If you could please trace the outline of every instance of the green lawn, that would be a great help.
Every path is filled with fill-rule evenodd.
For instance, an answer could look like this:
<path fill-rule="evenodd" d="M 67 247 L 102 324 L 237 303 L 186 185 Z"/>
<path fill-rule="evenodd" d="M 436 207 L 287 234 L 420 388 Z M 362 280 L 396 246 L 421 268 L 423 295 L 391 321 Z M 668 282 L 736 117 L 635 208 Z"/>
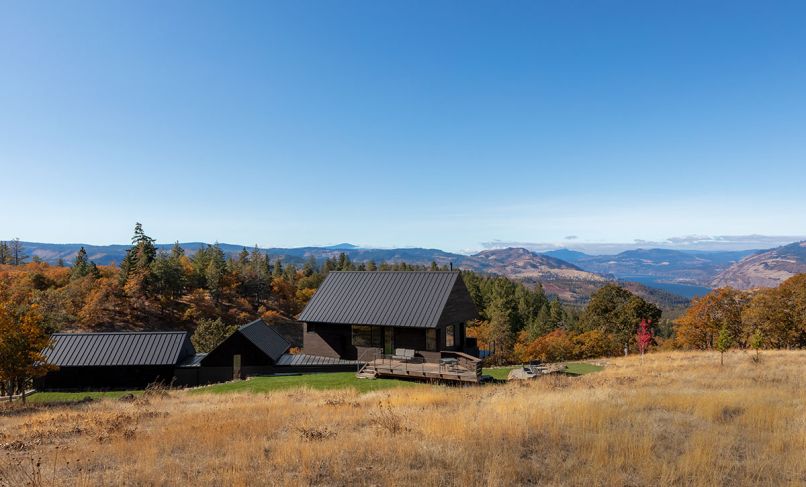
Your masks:
<path fill-rule="evenodd" d="M 360 393 L 397 387 L 411 387 L 422 384 L 421 382 L 387 379 L 357 379 L 354 372 L 340 372 L 285 376 L 276 376 L 254 377 L 247 380 L 231 382 L 191 389 L 189 393 L 222 393 L 243 392 L 260 393 L 300 387 L 308 387 L 319 390 L 353 388 Z M 94 400 L 106 398 L 115 399 L 129 393 L 139 395 L 144 391 L 118 391 L 96 392 L 38 392 L 28 397 L 28 401 L 35 403 L 78 402 L 88 397 Z M 577 376 L 601 370 L 601 367 L 585 363 L 568 363 L 566 374 Z M 511 370 L 518 367 L 496 367 L 483 369 L 483 374 L 488 375 L 500 380 L 505 380 Z"/>
<path fill-rule="evenodd" d="M 584 375 L 593 372 L 602 371 L 603 367 L 587 363 L 568 363 L 567 365 L 566 374 L 575 376 Z"/>
<path fill-rule="evenodd" d="M 520 367 L 510 366 L 504 367 L 485 368 L 481 371 L 483 375 L 488 375 L 498 380 L 506 380 L 510 371 Z"/>
<path fill-rule="evenodd" d="M 95 391 L 75 392 L 37 392 L 27 397 L 27 401 L 34 403 L 78 402 L 88 397 L 94 400 L 105 398 L 116 399 L 127 394 L 141 395 L 143 391 L 136 390 L 134 391 L 109 391 L 99 392 Z"/>
<path fill-rule="evenodd" d="M 397 387 L 409 387 L 418 385 L 418 382 L 389 379 L 357 379 L 355 372 L 339 372 L 335 373 L 324 373 L 288 376 L 277 376 L 255 377 L 245 380 L 212 385 L 191 390 L 190 393 L 220 393 L 245 392 L 260 393 L 299 387 L 309 387 L 313 389 L 334 389 L 353 388 L 360 392 L 366 392 Z"/>
<path fill-rule="evenodd" d="M 566 373 L 567 375 L 578 376 L 593 372 L 600 371 L 603 367 L 598 366 L 586 363 L 567 363 Z M 510 366 L 506 367 L 485 368 L 482 373 L 485 375 L 489 375 L 498 380 L 506 380 L 510 371 L 521 366 Z"/>

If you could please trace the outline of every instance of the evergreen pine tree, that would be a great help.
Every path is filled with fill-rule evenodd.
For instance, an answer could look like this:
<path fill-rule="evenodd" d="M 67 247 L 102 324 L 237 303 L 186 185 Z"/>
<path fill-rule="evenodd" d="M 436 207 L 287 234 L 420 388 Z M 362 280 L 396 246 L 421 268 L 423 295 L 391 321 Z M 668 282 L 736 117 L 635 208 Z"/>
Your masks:
<path fill-rule="evenodd" d="M 283 275 L 283 266 L 280 258 L 278 257 L 276 261 L 275 262 L 273 270 L 273 277 L 278 278 L 282 277 Z"/>
<path fill-rule="evenodd" d="M 171 250 L 171 257 L 175 259 L 178 259 L 186 254 L 184 250 L 180 245 L 178 241 L 177 240 Z"/>
<path fill-rule="evenodd" d="M 306 261 L 303 268 L 303 273 L 305 277 L 310 277 L 316 272 L 317 268 L 315 256 L 311 255 Z"/>
<path fill-rule="evenodd" d="M 77 253 L 70 274 L 70 279 L 77 279 L 85 276 L 89 274 L 90 270 L 90 265 L 85 248 L 82 246 Z"/>
<path fill-rule="evenodd" d="M 102 276 L 101 275 L 100 271 L 95 263 L 96 262 L 90 261 L 89 268 L 89 275 L 93 277 L 94 279 L 98 279 Z"/>

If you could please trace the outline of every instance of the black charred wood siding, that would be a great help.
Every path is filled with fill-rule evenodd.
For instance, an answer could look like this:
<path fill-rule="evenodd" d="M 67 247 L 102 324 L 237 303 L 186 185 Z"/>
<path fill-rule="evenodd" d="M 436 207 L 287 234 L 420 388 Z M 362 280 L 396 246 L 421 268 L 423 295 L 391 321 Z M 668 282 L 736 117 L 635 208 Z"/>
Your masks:
<path fill-rule="evenodd" d="M 356 353 L 356 349 L 352 347 L 351 340 L 352 329 L 350 325 L 318 323 L 305 326 L 304 341 L 304 345 L 303 350 L 306 355 L 312 355 L 336 358 L 343 358 L 353 360 L 357 358 Z"/>
<path fill-rule="evenodd" d="M 438 324 L 442 327 L 452 324 L 456 324 L 473 320 L 478 319 L 478 312 L 462 278 L 460 276 L 455 281 L 447 300 L 443 308 Z"/>
<path fill-rule="evenodd" d="M 207 367 L 228 367 L 232 368 L 233 364 L 233 359 L 235 355 L 241 355 L 241 367 L 252 366 L 262 366 L 271 365 L 275 362 L 265 353 L 249 340 L 238 332 L 236 332 L 228 338 L 206 356 L 201 362 L 202 366 Z"/>
<path fill-rule="evenodd" d="M 172 384 L 174 376 L 174 367 L 162 365 L 132 365 L 130 366 L 94 366 L 62 367 L 57 370 L 50 372 L 43 377 L 36 380 L 35 387 L 40 390 L 96 390 L 143 389 L 154 383 Z"/>

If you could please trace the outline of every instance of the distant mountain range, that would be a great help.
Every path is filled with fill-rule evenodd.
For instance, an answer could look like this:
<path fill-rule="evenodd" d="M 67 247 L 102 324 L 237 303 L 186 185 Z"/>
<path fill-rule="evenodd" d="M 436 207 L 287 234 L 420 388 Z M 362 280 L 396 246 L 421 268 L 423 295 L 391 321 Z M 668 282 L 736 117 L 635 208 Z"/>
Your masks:
<path fill-rule="evenodd" d="M 354 262 L 403 262 L 428 266 L 432 262 L 485 273 L 494 273 L 529 282 L 540 282 L 547 291 L 569 301 L 583 300 L 594 290 L 609 281 L 635 282 L 686 297 L 703 294 L 713 287 L 731 286 L 743 289 L 776 285 L 792 275 L 806 271 L 806 241 L 768 250 L 726 251 L 685 251 L 665 249 L 641 249 L 625 251 L 615 255 L 591 255 L 568 249 L 537 253 L 521 248 L 494 249 L 466 255 L 425 248 L 368 249 L 346 243 L 325 247 L 276 248 L 263 249 L 273 258 L 300 265 L 312 256 L 319 261 L 346 253 Z M 53 264 L 60 259 L 70 265 L 82 244 L 56 244 L 23 242 L 26 253 Z M 129 245 L 98 246 L 83 244 L 90 259 L 99 264 L 120 263 Z M 241 245 L 219 244 L 225 253 L 233 255 L 245 248 Z M 208 244 L 199 242 L 180 243 L 189 254 Z M 173 244 L 159 244 L 159 248 L 169 250 Z"/>

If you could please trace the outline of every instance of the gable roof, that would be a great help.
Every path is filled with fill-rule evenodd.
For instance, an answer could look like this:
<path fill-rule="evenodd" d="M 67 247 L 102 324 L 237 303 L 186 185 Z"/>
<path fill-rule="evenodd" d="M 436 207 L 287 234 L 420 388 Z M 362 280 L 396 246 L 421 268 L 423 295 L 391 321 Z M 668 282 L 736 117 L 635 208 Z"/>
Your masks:
<path fill-rule="evenodd" d="M 59 333 L 52 335 L 52 347 L 43 351 L 48 363 L 62 367 L 83 366 L 124 366 L 147 365 L 174 365 L 195 352 L 186 332 L 105 332 L 103 333 Z"/>
<path fill-rule="evenodd" d="M 300 315 L 299 320 L 311 323 L 324 323 L 412 327 L 436 327 L 442 324 L 472 320 L 477 317 L 477 312 L 458 271 L 345 271 L 330 273 Z"/>
<path fill-rule="evenodd" d="M 282 355 L 288 351 L 291 345 L 286 339 L 261 319 L 259 319 L 238 328 L 236 333 L 240 333 L 248 340 L 275 362 L 277 362 Z"/>

